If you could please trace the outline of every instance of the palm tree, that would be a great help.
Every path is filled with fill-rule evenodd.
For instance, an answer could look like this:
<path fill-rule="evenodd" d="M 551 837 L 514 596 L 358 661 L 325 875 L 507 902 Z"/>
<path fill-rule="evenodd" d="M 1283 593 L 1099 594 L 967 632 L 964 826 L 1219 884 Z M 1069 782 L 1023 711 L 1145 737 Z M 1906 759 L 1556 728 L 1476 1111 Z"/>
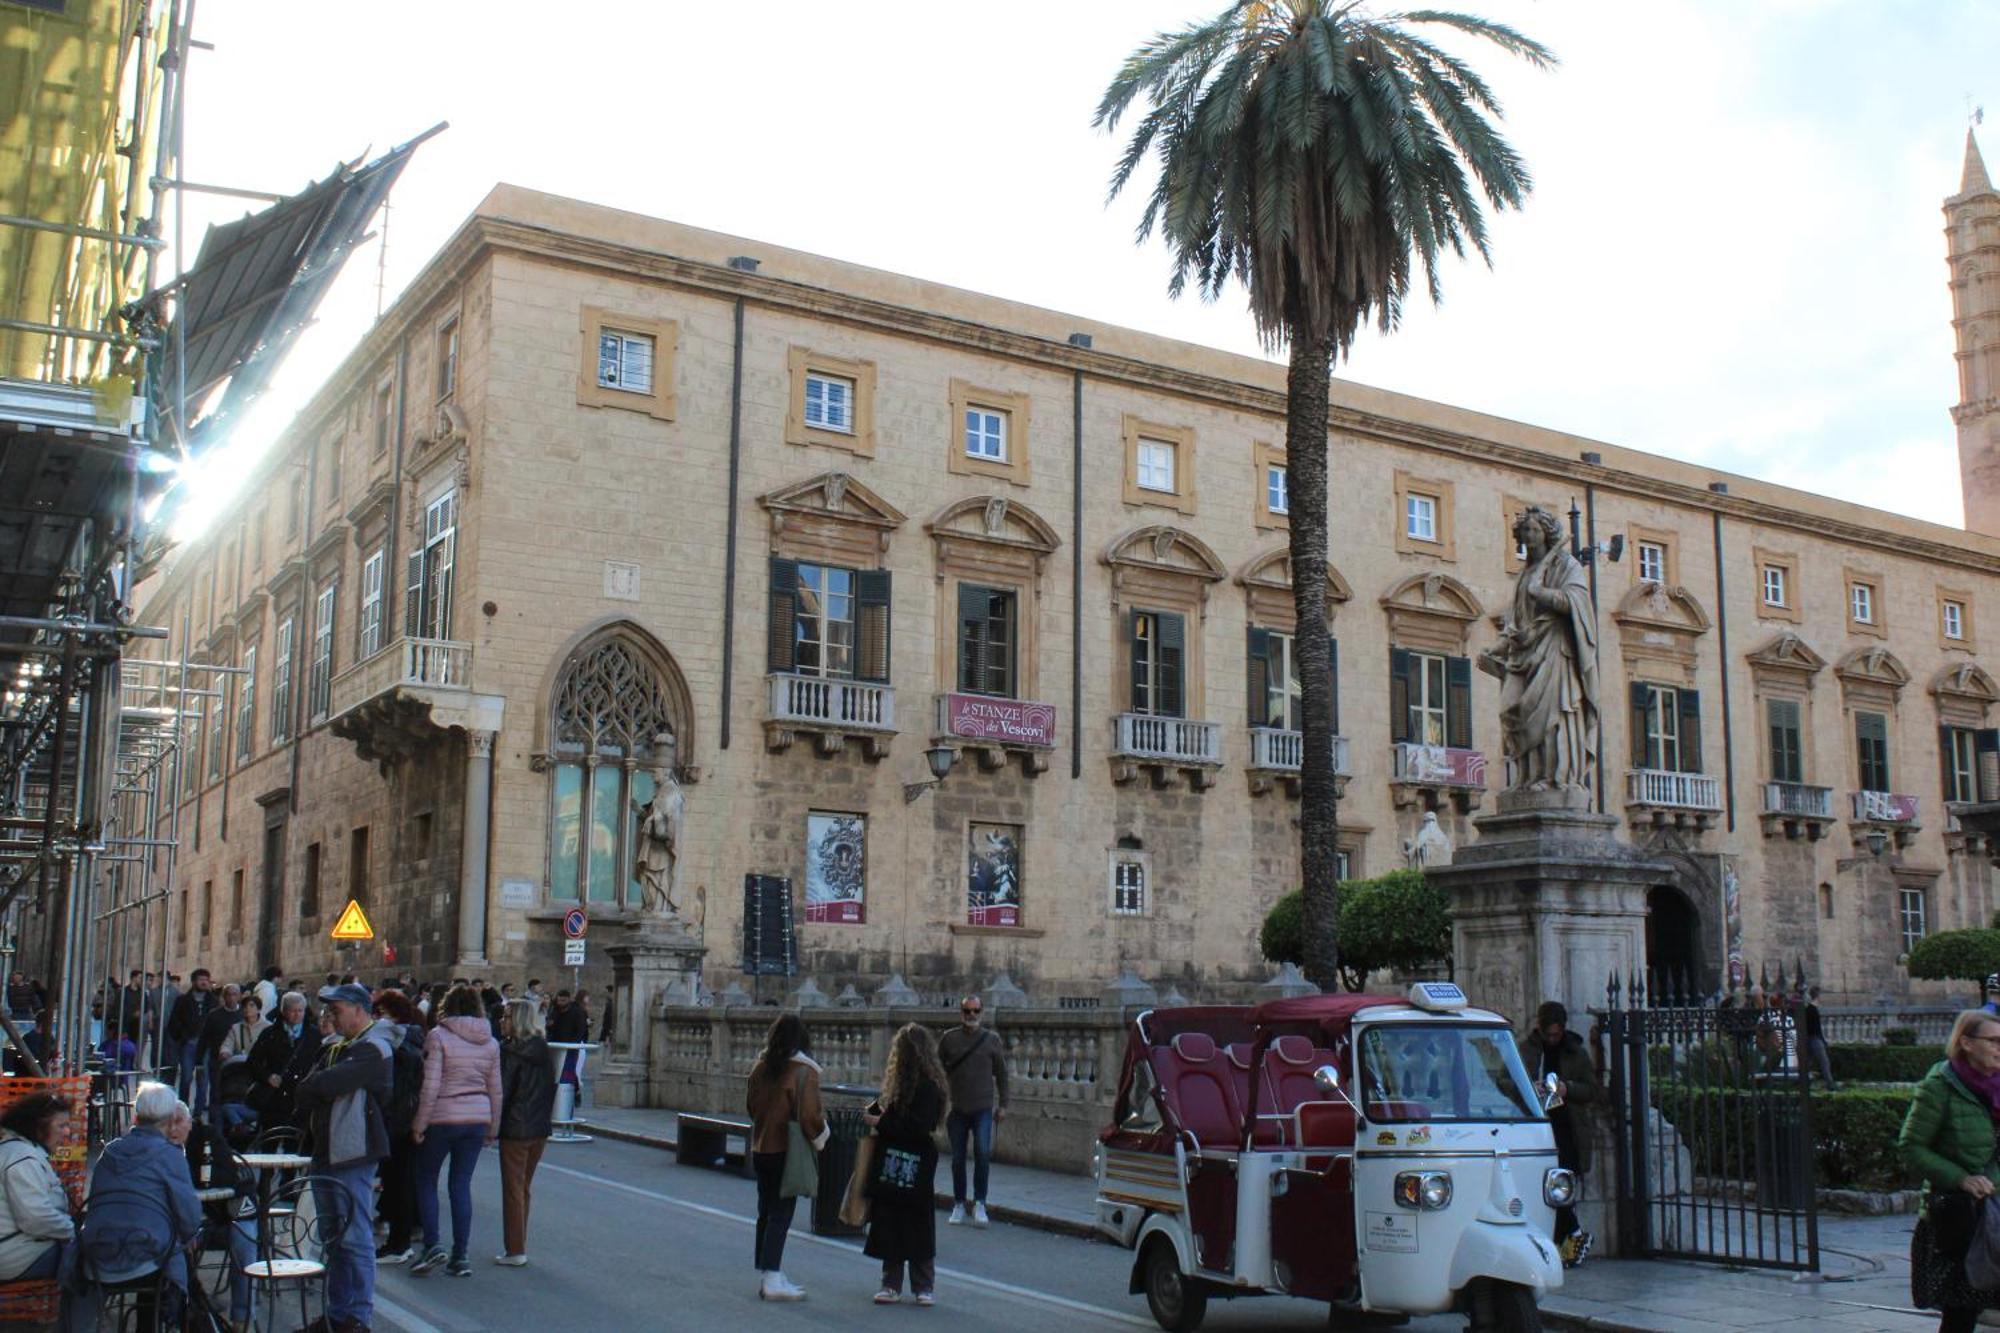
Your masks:
<path fill-rule="evenodd" d="M 1255 326 L 1267 349 L 1289 346 L 1286 434 L 1291 565 L 1303 718 L 1301 841 L 1308 976 L 1327 990 L 1338 984 L 1337 819 L 1332 746 L 1331 667 L 1325 614 L 1329 397 L 1333 358 L 1347 355 L 1364 320 L 1387 332 L 1396 328 L 1418 259 L 1433 303 L 1441 298 L 1438 266 L 1445 252 L 1490 257 L 1482 199 L 1495 210 L 1520 206 L 1532 183 L 1521 159 L 1495 128 L 1500 106 L 1473 68 L 1416 31 L 1439 28 L 1483 40 L 1540 68 L 1555 63 L 1551 51 L 1512 28 L 1459 13 L 1426 10 L 1373 18 L 1354 0 L 1239 0 L 1216 18 L 1151 40 L 1130 56 L 1104 94 L 1092 123 L 1111 132 L 1136 98 L 1147 104 L 1111 179 L 1114 199 L 1152 153 L 1159 172 L 1137 231 L 1142 242 L 1157 229 L 1172 249 L 1171 295 L 1179 296 L 1192 276 L 1204 298 L 1215 299 L 1234 277 L 1245 285 Z"/>

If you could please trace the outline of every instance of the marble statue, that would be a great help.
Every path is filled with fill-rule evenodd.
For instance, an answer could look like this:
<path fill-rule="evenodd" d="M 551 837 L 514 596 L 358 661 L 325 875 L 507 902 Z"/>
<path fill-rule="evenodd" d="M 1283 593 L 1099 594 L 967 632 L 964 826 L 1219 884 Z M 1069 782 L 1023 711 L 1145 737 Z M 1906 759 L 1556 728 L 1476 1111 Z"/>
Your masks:
<path fill-rule="evenodd" d="M 1404 842 L 1403 851 L 1407 868 L 1421 870 L 1451 865 L 1454 850 L 1449 838 L 1440 826 L 1435 811 L 1426 811 L 1422 824 L 1415 837 Z"/>
<path fill-rule="evenodd" d="M 1595 616 L 1586 569 L 1568 549 L 1560 521 L 1551 513 L 1532 506 L 1515 523 L 1512 536 L 1527 554 L 1497 646 L 1480 654 L 1479 665 L 1501 681 L 1501 718 L 1504 751 L 1512 766 L 1512 790 L 1523 792 L 1587 792 L 1594 787 L 1599 717 L 1598 651 Z"/>
<path fill-rule="evenodd" d="M 675 879 L 686 801 L 674 773 L 674 745 L 671 737 L 661 737 L 655 744 L 656 761 L 652 769 L 655 787 L 651 801 L 638 812 L 638 845 L 634 872 L 642 890 L 644 915 L 671 922 L 683 921 L 675 893 Z"/>

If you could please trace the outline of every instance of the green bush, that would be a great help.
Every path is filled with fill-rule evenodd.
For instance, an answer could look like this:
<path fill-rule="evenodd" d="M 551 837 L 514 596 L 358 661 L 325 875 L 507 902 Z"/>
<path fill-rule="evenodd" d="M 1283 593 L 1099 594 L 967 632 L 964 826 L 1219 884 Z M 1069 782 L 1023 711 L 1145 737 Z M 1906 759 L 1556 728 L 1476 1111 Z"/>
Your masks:
<path fill-rule="evenodd" d="M 1919 1047 L 1913 1044 L 1892 1043 L 1881 1045 L 1857 1043 L 1830 1045 L 1829 1050 L 1834 1077 L 1837 1082 L 1914 1082 L 1920 1080 L 1944 1054 L 1943 1047 Z"/>
<path fill-rule="evenodd" d="M 2000 928 L 1972 928 L 1939 932 L 1925 937 L 1910 950 L 1906 962 L 1906 969 L 1911 977 L 1929 979 L 1977 980 L 2000 970 Z"/>
<path fill-rule="evenodd" d="M 1894 1047 L 1912 1047 L 1916 1045 L 1917 1031 L 1913 1026 L 1888 1026 L 1881 1031 L 1883 1045 Z"/>
<path fill-rule="evenodd" d="M 1360 989 L 1369 973 L 1378 969 L 1413 971 L 1451 959 L 1451 919 L 1448 896 L 1416 869 L 1404 869 L 1371 879 L 1344 881 L 1339 887 L 1339 945 L 1342 979 L 1350 990 Z M 1260 947 L 1267 961 L 1304 963 L 1304 907 L 1302 890 L 1282 896 L 1268 913 L 1260 933 Z"/>
<path fill-rule="evenodd" d="M 1300 964 L 1304 963 L 1304 913 L 1303 890 L 1281 896 L 1267 914 L 1260 931 L 1260 951 L 1269 962 Z"/>
<path fill-rule="evenodd" d="M 1912 1188 L 1915 1183 L 1900 1162 L 1895 1143 L 1913 1093 L 1910 1089 L 1845 1088 L 1835 1094 L 1817 1088 L 1810 1094 L 1816 1184 L 1822 1188 L 1885 1190 Z M 1760 1113 L 1789 1108 L 1792 1100 L 1782 1094 L 1767 1100 L 1737 1088 L 1700 1087 L 1674 1083 L 1654 1085 L 1653 1101 L 1663 1117 L 1674 1126 L 1689 1151 L 1696 1176 L 1755 1181 Z"/>

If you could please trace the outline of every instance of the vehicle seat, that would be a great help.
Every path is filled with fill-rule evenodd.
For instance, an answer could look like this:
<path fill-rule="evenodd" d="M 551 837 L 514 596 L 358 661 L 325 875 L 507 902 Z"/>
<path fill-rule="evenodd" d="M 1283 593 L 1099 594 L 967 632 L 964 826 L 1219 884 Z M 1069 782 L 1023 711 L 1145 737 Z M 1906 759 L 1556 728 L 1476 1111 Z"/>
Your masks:
<path fill-rule="evenodd" d="M 1299 1146 L 1307 1148 L 1351 1148 L 1355 1145 L 1356 1115 L 1351 1105 L 1344 1100 L 1318 1100 L 1300 1103 L 1294 1112 Z"/>
<path fill-rule="evenodd" d="M 1253 1146 L 1268 1147 L 1282 1146 L 1285 1138 L 1288 1113 L 1279 1105 L 1274 1086 L 1269 1078 L 1268 1067 L 1258 1075 L 1262 1082 L 1257 1091 L 1257 1119 L 1253 1134 Z M 1250 1103 L 1251 1074 L 1250 1063 L 1253 1047 L 1250 1043 L 1234 1043 L 1224 1048 L 1240 1106 L 1247 1111 Z"/>
<path fill-rule="evenodd" d="M 1165 1056 L 1162 1083 L 1178 1123 L 1204 1148 L 1227 1149 L 1235 1147 L 1242 1116 L 1228 1062 L 1220 1058 L 1214 1039 L 1205 1033 L 1183 1032 L 1172 1038 Z"/>
<path fill-rule="evenodd" d="M 1273 1110 L 1288 1117 L 1302 1104 L 1324 1098 L 1313 1076 L 1321 1064 L 1335 1063 L 1334 1053 L 1314 1047 L 1310 1039 L 1300 1034 L 1286 1034 L 1275 1039 L 1268 1050 L 1265 1073 L 1269 1085 L 1274 1091 Z"/>

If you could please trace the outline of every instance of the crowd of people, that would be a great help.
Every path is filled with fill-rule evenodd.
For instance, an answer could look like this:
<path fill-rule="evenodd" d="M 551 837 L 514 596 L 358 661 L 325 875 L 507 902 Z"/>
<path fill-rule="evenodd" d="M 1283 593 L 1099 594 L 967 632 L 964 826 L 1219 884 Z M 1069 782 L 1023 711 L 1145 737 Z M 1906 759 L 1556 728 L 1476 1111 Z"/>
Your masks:
<path fill-rule="evenodd" d="M 131 1281 L 135 1234 L 156 1240 L 158 1258 L 144 1263 L 171 1306 L 190 1301 L 191 1256 L 222 1249 L 231 1257 L 227 1315 L 212 1311 L 216 1325 L 246 1329 L 253 1313 L 246 1268 L 256 1257 L 252 1174 L 229 1168 L 239 1153 L 281 1143 L 311 1156 L 310 1181 L 322 1217 L 340 1222 L 323 1240 L 327 1310 L 313 1333 L 365 1333 L 372 1323 L 377 1265 L 406 1265 L 414 1275 L 470 1276 L 474 1221 L 473 1174 L 482 1149 L 499 1146 L 503 1243 L 492 1262 L 511 1269 L 526 1266 L 533 1177 L 553 1125 L 558 1083 L 582 1081 L 581 1050 L 567 1050 L 558 1068 L 550 1042 L 586 1043 L 592 1035 L 588 996 L 465 979 L 420 986 L 407 975 L 371 988 L 353 976 L 330 975 L 312 991 L 270 967 L 254 983 L 223 982 L 199 967 L 187 979 L 138 972 L 94 997 L 90 1041 L 100 1082 L 130 1077 L 129 1127 L 105 1144 L 92 1169 L 83 1210 L 74 1214 L 51 1159 L 70 1131 L 70 1104 L 51 1093 L 23 1096 L 0 1115 L 0 1204 L 11 1213 L 13 1231 L 0 1239 L 0 1281 L 56 1277 L 72 1300 Z M 17 974 L 5 990 L 6 1004 L 38 1059 L 54 1054 L 45 992 Z M 232 1197 L 203 1202 L 193 1192 L 197 1179 L 235 1186 Z M 147 1323 L 180 1327 L 172 1308 L 148 1311 Z M 445 1244 L 439 1202 L 440 1178 L 448 1201 L 450 1245 Z M 609 1005 L 598 1040 L 610 1037 Z"/>

